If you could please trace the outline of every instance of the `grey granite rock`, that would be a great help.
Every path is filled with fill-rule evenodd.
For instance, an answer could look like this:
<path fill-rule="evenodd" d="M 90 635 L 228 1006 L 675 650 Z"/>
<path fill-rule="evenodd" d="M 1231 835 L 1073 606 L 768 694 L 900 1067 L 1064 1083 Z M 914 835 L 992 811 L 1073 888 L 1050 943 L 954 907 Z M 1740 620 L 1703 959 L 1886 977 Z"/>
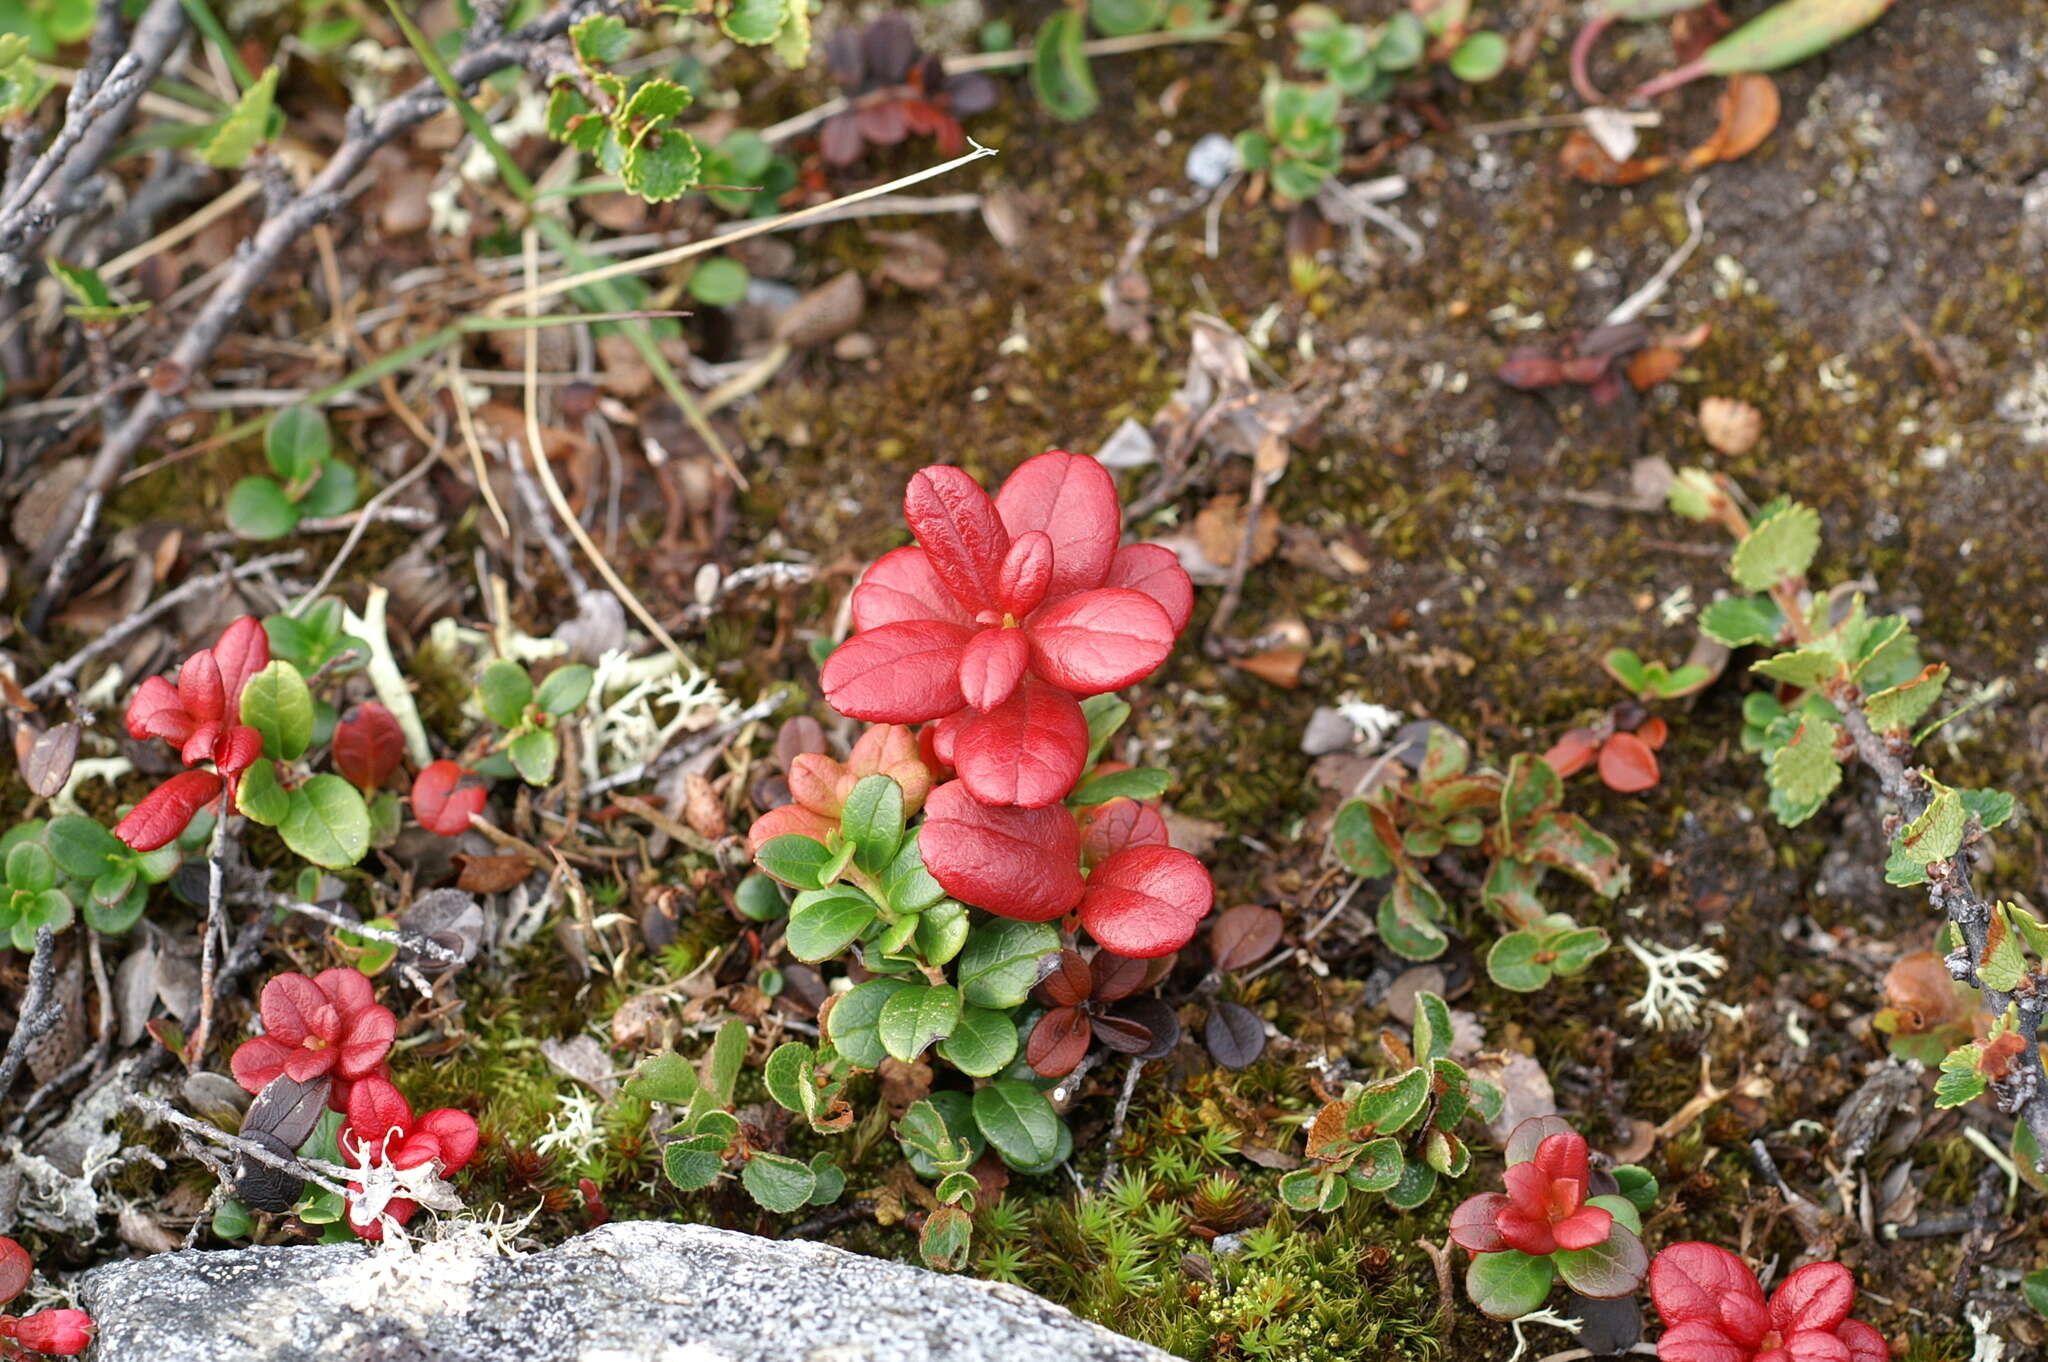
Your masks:
<path fill-rule="evenodd" d="M 99 1267 L 81 1279 L 81 1302 L 100 1325 L 97 1362 L 647 1362 L 1167 1362 L 1168 1354 L 1101 1329 L 1022 1289 L 937 1274 L 812 1243 L 770 1240 L 696 1225 L 632 1222 L 609 1225 L 537 1255 L 504 1257 L 481 1230 L 402 1252 L 350 1246 L 311 1246 L 165 1254 Z"/>

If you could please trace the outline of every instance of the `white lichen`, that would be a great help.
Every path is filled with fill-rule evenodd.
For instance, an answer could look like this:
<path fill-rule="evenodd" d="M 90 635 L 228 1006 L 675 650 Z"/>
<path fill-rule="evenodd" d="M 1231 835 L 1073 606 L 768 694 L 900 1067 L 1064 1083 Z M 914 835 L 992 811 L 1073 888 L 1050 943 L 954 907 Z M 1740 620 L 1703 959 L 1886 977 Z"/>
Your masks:
<path fill-rule="evenodd" d="M 538 1153 L 551 1155 L 560 1151 L 572 1163 L 583 1164 L 596 1154 L 605 1139 L 598 1122 L 600 1110 L 597 1100 L 580 1090 L 574 1089 L 562 1092 L 557 1099 L 557 1110 L 550 1115 L 546 1130 L 533 1141 L 533 1149 Z"/>
<path fill-rule="evenodd" d="M 1632 938 L 1624 938 L 1624 945 L 1646 969 L 1647 981 L 1642 995 L 1625 1009 L 1627 1014 L 1639 1017 L 1648 1028 L 1656 1031 L 1691 1027 L 1699 1023 L 1707 981 L 1720 977 L 1727 968 L 1727 959 L 1718 952 L 1702 946 L 1667 947 L 1656 943 L 1645 945 Z"/>
<path fill-rule="evenodd" d="M 1530 1349 L 1530 1342 L 1523 1333 L 1524 1326 L 1542 1325 L 1558 1329 L 1576 1337 L 1583 1329 L 1584 1320 L 1560 1316 L 1552 1306 L 1531 1312 L 1509 1322 L 1516 1341 L 1515 1349 L 1505 1362 L 1517 1362 Z"/>

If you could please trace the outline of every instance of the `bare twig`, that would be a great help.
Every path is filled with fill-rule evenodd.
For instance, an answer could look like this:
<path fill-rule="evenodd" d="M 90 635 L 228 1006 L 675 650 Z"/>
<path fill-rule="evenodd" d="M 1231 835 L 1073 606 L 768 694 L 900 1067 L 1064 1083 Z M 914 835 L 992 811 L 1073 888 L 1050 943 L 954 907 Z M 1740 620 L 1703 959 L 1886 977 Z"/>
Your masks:
<path fill-rule="evenodd" d="M 203 928 L 200 987 L 200 1014 L 186 1050 L 187 1070 L 196 1072 L 203 1062 L 212 1027 L 219 938 L 223 933 L 222 913 L 227 835 L 233 815 L 228 814 L 225 801 L 216 819 L 208 861 L 209 873 L 208 905 Z"/>
<path fill-rule="evenodd" d="M 23 997 L 15 1030 L 0 1060 L 0 1101 L 11 1088 L 26 1057 L 30 1043 L 50 1031 L 62 1017 L 62 1006 L 54 997 L 55 961 L 55 936 L 47 926 L 37 930 L 35 951 L 30 963 L 28 985 Z"/>
<path fill-rule="evenodd" d="M 262 901 L 266 906 L 308 917 L 355 936 L 396 946 L 402 950 L 443 965 L 453 965 L 462 962 L 459 953 L 421 933 L 402 928 L 391 930 L 355 921 L 315 904 L 280 895 L 267 895 Z"/>
<path fill-rule="evenodd" d="M 352 1169 L 322 1160 L 311 1160 L 282 1156 L 260 1144 L 226 1132 L 208 1123 L 179 1111 L 163 1101 L 135 1093 L 126 1099 L 125 1105 L 152 1123 L 160 1122 L 189 1133 L 277 1170 L 306 1181 L 347 1200 L 349 1190 L 335 1178 L 347 1179 Z"/>
<path fill-rule="evenodd" d="M 1107 1187 L 1114 1179 L 1118 1170 L 1119 1154 L 1129 1110 L 1145 1061 L 1140 1057 L 1131 1057 L 1107 1137 L 1108 1156 L 1098 1181 L 1098 1187 Z"/>
<path fill-rule="evenodd" d="M 1699 202 L 1709 182 L 1702 176 L 1689 188 L 1683 201 L 1689 236 L 1642 287 L 1618 304 L 1601 322 L 1602 327 L 1620 326 L 1638 319 L 1661 298 L 1679 271 L 1687 263 L 1703 240 L 1705 220 Z"/>

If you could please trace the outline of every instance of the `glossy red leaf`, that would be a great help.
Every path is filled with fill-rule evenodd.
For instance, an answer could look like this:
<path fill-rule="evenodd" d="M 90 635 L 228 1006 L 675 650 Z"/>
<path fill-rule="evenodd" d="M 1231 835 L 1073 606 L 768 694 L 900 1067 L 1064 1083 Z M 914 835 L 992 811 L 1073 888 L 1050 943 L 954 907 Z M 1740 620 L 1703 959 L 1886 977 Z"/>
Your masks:
<path fill-rule="evenodd" d="M 1474 1254 L 1500 1251 L 1508 1247 L 1497 1227 L 1498 1216 L 1509 1204 L 1507 1196 L 1497 1193 L 1485 1193 L 1469 1197 L 1455 1209 L 1449 1225 L 1449 1236 L 1456 1243 Z"/>
<path fill-rule="evenodd" d="M 33 1260 L 19 1243 L 8 1237 L 0 1236 L 0 1305 L 4 1305 L 24 1290 L 33 1276 Z"/>
<path fill-rule="evenodd" d="M 995 607 L 1000 570 L 1010 540 L 992 500 L 970 476 L 957 467 L 937 465 L 922 469 L 910 479 L 903 502 L 906 519 L 929 558 L 935 574 L 956 600 L 971 613 Z"/>
<path fill-rule="evenodd" d="M 854 635 L 838 647 L 823 665 L 821 681 L 828 703 L 842 715 L 871 722 L 908 724 L 932 721 L 963 707 L 958 673 L 963 652 L 975 632 L 968 627 L 937 620 L 900 621 Z"/>
<path fill-rule="evenodd" d="M 240 698 L 248 680 L 267 665 L 270 659 L 267 632 L 254 616 L 243 616 L 229 624 L 211 650 L 223 688 L 225 708 L 230 716 L 238 715 Z"/>
<path fill-rule="evenodd" d="M 1581 728 L 1571 730 L 1564 734 L 1556 744 L 1544 754 L 1544 760 L 1560 778 L 1567 778 L 1584 769 L 1591 761 L 1598 747 L 1591 730 Z"/>
<path fill-rule="evenodd" d="M 1072 791 L 1082 772 L 1088 748 L 1087 722 L 1076 700 L 1067 692 L 1026 677 L 1006 702 L 994 709 L 974 713 L 959 730 L 951 760 L 974 799 L 986 804 L 1036 809 L 1056 804 Z"/>
<path fill-rule="evenodd" d="M 228 716 L 225 690 L 218 664 L 211 651 L 200 651 L 189 656 L 181 668 L 177 685 L 178 693 L 185 710 L 200 724 L 220 721 Z"/>
<path fill-rule="evenodd" d="M 1193 856 L 1172 847 L 1139 847 L 1125 850 L 1105 861 L 1091 872 L 1080 910 L 1082 924 L 1097 943 L 1124 956 L 1143 959 L 1165 955 L 1185 945 L 1212 904 L 1214 889 L 1207 870 Z"/>
<path fill-rule="evenodd" d="M 212 771 L 186 771 L 172 777 L 147 795 L 114 828 L 115 836 L 134 851 L 152 851 L 167 845 L 182 833 L 199 810 L 219 796 L 223 785 L 222 777 Z"/>
<path fill-rule="evenodd" d="M 480 777 L 450 760 L 442 759 L 429 764 L 415 778 L 411 793 L 414 816 L 424 828 L 443 836 L 453 837 L 468 829 L 471 817 L 482 813 L 487 799 L 487 791 Z"/>
<path fill-rule="evenodd" d="M 1031 656 L 1029 643 L 1022 631 L 1014 628 L 988 628 L 975 635 L 962 653 L 958 675 L 961 693 L 967 705 L 978 710 L 993 710 L 1010 699 L 1027 669 Z"/>
<path fill-rule="evenodd" d="M 1636 733 L 1616 732 L 1609 737 L 1599 751 L 1598 772 L 1603 783 L 1617 792 L 1630 793 L 1640 792 L 1655 787 L 1661 778 L 1655 752 Z"/>
<path fill-rule="evenodd" d="M 1669 730 L 1667 722 L 1663 718 L 1654 716 L 1644 720 L 1634 731 L 1652 750 L 1660 750 L 1668 739 Z"/>
<path fill-rule="evenodd" d="M 1560 1249 L 1571 1251 L 1585 1250 L 1606 1242 L 1610 1236 L 1613 1220 L 1611 1213 L 1602 1207 L 1583 1205 L 1578 1210 L 1554 1223 L 1552 1233 Z"/>
<path fill-rule="evenodd" d="M 325 1048 L 338 1040 L 342 1031 L 342 1015 L 324 989 L 310 977 L 294 972 L 287 972 L 275 976 L 266 983 L 260 995 L 259 1008 L 267 1036 L 288 1046 L 302 1046 L 309 1040 L 316 1040 Z"/>
<path fill-rule="evenodd" d="M 1084 865 L 1092 866 L 1128 847 L 1150 845 L 1169 845 L 1170 836 L 1163 817 L 1155 806 L 1123 796 L 1078 812 L 1083 821 L 1082 853 Z"/>
<path fill-rule="evenodd" d="M 1782 1337 L 1781 1350 L 1788 1362 L 1851 1362 L 1850 1349 L 1833 1332 L 1814 1330 L 1796 1332 Z M 1760 1355 L 1760 1362 L 1780 1362 L 1779 1358 L 1768 1352 Z"/>
<path fill-rule="evenodd" d="M 906 816 L 913 816 L 920 811 L 934 782 L 921 754 L 917 737 L 910 728 L 900 725 L 882 725 L 867 728 L 855 743 L 839 776 L 838 795 L 842 803 L 859 781 L 870 775 L 888 775 L 902 789 Z"/>
<path fill-rule="evenodd" d="M 918 620 L 934 620 L 966 626 L 974 625 L 973 615 L 952 596 L 938 576 L 925 550 L 914 546 L 891 550 L 870 566 L 852 593 L 852 619 L 855 631 L 866 631 L 886 624 Z"/>
<path fill-rule="evenodd" d="M 1721 1332 L 1737 1343 L 1753 1347 L 1769 1329 L 1769 1311 L 1753 1273 L 1734 1253 L 1715 1245 L 1690 1240 L 1669 1246 L 1655 1256 L 1650 1266 L 1649 1283 L 1652 1299 L 1663 1321 L 1670 1326 L 1705 1324 Z"/>
<path fill-rule="evenodd" d="M 1809 1330 L 1830 1331 L 1847 1319 L 1854 1304 L 1856 1289 L 1853 1274 L 1839 1262 L 1828 1261 L 1809 1264 L 1789 1274 L 1770 1299 L 1772 1327 L 1786 1334 Z"/>
<path fill-rule="evenodd" d="M 404 735 L 395 717 L 387 708 L 374 701 L 352 706 L 336 726 L 331 746 L 335 770 L 365 793 L 376 791 L 398 770 L 404 755 Z"/>
<path fill-rule="evenodd" d="M 1055 449 L 1025 462 L 1012 473 L 999 491 L 995 503 L 1007 531 L 1012 537 L 1039 530 L 1051 537 L 1055 560 L 1048 595 L 1056 597 L 1094 588 L 1102 582 L 1116 552 L 1121 530 L 1121 514 L 1112 477 L 1094 458 Z"/>
<path fill-rule="evenodd" d="M 1667 1329 L 1657 1343 L 1658 1362 L 1754 1362 L 1754 1349 L 1735 1343 L 1711 1324 L 1704 1322 L 1688 1322 Z"/>
<path fill-rule="evenodd" d="M 1164 609 L 1148 595 L 1126 588 L 1102 588 L 1057 599 L 1043 607 L 1026 625 L 1032 644 L 1034 671 L 1044 679 L 1077 695 L 1092 695 L 1116 689 L 1149 676 L 1170 653 L 1177 635 Z"/>
<path fill-rule="evenodd" d="M 1034 610 L 1046 597 L 1054 575 L 1054 547 L 1051 537 L 1038 529 L 1015 535 L 1003 562 L 998 583 L 997 604 L 1007 615 L 1020 620 Z"/>
<path fill-rule="evenodd" d="M 182 743 L 179 750 L 180 759 L 188 766 L 213 759 L 219 739 L 224 731 L 224 724 L 218 720 L 210 720 L 198 725 Z"/>
<path fill-rule="evenodd" d="M 373 1151 L 382 1151 L 388 1139 L 402 1140 L 414 1126 L 413 1109 L 395 1086 L 383 1078 L 367 1077 L 353 1084 L 348 1103 L 348 1134 L 356 1143 Z"/>
<path fill-rule="evenodd" d="M 457 1109 L 441 1108 L 426 1112 L 419 1120 L 419 1127 L 438 1141 L 444 1173 L 455 1171 L 466 1165 L 474 1155 L 480 1141 L 479 1129 L 473 1115 Z"/>
<path fill-rule="evenodd" d="M 297 1048 L 268 1035 L 253 1037 L 237 1047 L 231 1056 L 230 1066 L 233 1077 L 248 1092 L 257 1093 L 285 1072 L 285 1062 Z"/>
<path fill-rule="evenodd" d="M 1071 910 L 1080 900 L 1084 889 L 1078 866 L 1079 838 L 1075 824 L 1063 807 L 1027 808 L 985 806 L 973 798 L 962 780 L 939 786 L 928 799 L 919 845 L 927 868 L 951 897 L 1001 916 L 1030 921 L 1052 920 Z"/>
<path fill-rule="evenodd" d="M 140 684 L 126 711 L 125 723 L 131 737 L 140 740 L 160 738 L 182 745 L 197 726 L 197 721 L 186 711 L 175 687 L 162 676 L 150 676 Z"/>
<path fill-rule="evenodd" d="M 1850 1362 L 1888 1362 L 1891 1355 L 1887 1341 L 1877 1329 L 1861 1321 L 1850 1319 L 1838 1326 L 1835 1333 L 1850 1351 Z"/>
<path fill-rule="evenodd" d="M 1193 608 L 1193 586 L 1187 573 L 1171 550 L 1157 544 L 1139 543 L 1118 548 L 1102 585 L 1136 590 L 1153 598 L 1167 614 L 1176 636 L 1185 628 Z"/>
<path fill-rule="evenodd" d="M 35 1312 L 13 1321 L 10 1327 L 13 1338 L 27 1349 L 49 1356 L 74 1356 L 80 1354 L 91 1344 L 95 1327 L 86 1312 L 69 1307 Z"/>
<path fill-rule="evenodd" d="M 1026 1043 L 1025 1058 L 1032 1068 L 1043 1077 L 1052 1078 L 1063 1077 L 1072 1071 L 1087 1053 L 1092 1035 L 1092 1027 L 1086 1014 L 1076 1007 L 1059 1007 L 1045 1013 L 1037 1023 Z"/>

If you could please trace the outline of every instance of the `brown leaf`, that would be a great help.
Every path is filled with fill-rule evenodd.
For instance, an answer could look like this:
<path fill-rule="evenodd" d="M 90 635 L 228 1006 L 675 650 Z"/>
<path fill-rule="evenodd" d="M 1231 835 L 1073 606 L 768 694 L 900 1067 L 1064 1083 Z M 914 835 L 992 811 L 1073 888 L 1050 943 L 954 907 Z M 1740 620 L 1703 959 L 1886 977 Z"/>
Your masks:
<path fill-rule="evenodd" d="M 929 236 L 913 231 L 892 232 L 876 231 L 869 234 L 870 239 L 886 250 L 878 271 L 885 278 L 912 292 L 929 292 L 944 282 L 949 258 L 945 248 Z"/>
<path fill-rule="evenodd" d="M 1747 453 L 1757 442 L 1762 432 L 1762 414 L 1756 407 L 1738 399 L 1715 396 L 1701 400 L 1698 414 L 1702 435 L 1713 448 L 1724 454 L 1737 455 Z"/>
<path fill-rule="evenodd" d="M 16 728 L 18 750 L 25 743 L 27 751 L 20 753 L 23 776 L 33 793 L 45 798 L 54 797 L 63 787 L 68 779 L 79 748 L 81 728 L 77 722 L 65 722 L 39 735 L 28 738 L 30 730 L 25 727 Z"/>
<path fill-rule="evenodd" d="M 1579 128 L 1570 134 L 1560 152 L 1560 165 L 1567 173 L 1584 182 L 1609 186 L 1633 185 L 1661 173 L 1672 164 L 1668 156 L 1655 156 L 1616 161 L 1588 131 Z"/>
<path fill-rule="evenodd" d="M 1657 346 L 1640 351 L 1630 358 L 1627 367 L 1627 375 L 1633 387 L 1640 393 L 1671 377 L 1682 366 L 1683 356 L 1676 348 Z"/>
<path fill-rule="evenodd" d="M 507 892 L 525 880 L 534 868 L 522 852 L 487 856 L 459 856 L 458 886 L 463 890 L 476 894 Z"/>
<path fill-rule="evenodd" d="M 1688 153 L 1684 163 L 1686 170 L 1695 170 L 1718 162 L 1738 159 L 1758 147 L 1778 125 L 1781 111 L 1780 96 L 1773 81 L 1762 73 L 1742 72 L 1731 76 L 1719 102 L 1719 125 L 1709 139 Z"/>
<path fill-rule="evenodd" d="M 775 321 L 775 339 L 799 349 L 828 342 L 856 328 L 865 312 L 865 292 L 857 273 L 849 270 L 805 294 Z"/>
<path fill-rule="evenodd" d="M 1299 685 L 1301 671 L 1307 655 L 1304 649 L 1282 648 L 1265 651 L 1242 659 L 1235 659 L 1233 665 L 1279 688 L 1292 690 Z"/>
<path fill-rule="evenodd" d="M 1233 493 L 1215 497 L 1195 518 L 1193 532 L 1203 556 L 1219 567 L 1234 567 L 1243 540 L 1245 520 L 1242 498 Z M 1270 505 L 1263 508 L 1253 537 L 1251 563 L 1255 566 L 1268 560 L 1278 548 L 1281 521 L 1278 512 Z"/>
<path fill-rule="evenodd" d="M 729 829 L 722 802 L 708 777 L 699 772 L 692 771 L 685 776 L 684 820 L 691 829 L 705 839 L 715 841 L 725 836 Z"/>
<path fill-rule="evenodd" d="M 1949 972 L 1942 958 L 1931 952 L 1921 951 L 1904 956 L 1892 965 L 1885 976 L 1884 985 L 1887 1003 L 1900 1014 L 1899 1035 L 1925 1034 L 1962 1020 L 1969 1010 L 1968 1000 Z"/>
<path fill-rule="evenodd" d="M 1211 930 L 1210 945 L 1216 969 L 1227 971 L 1243 969 L 1265 958 L 1279 942 L 1283 927 L 1282 916 L 1272 908 L 1254 904 L 1244 904 L 1230 908 L 1219 916 Z"/>
<path fill-rule="evenodd" d="M 931 1065 L 921 1060 L 906 1063 L 886 1056 L 880 1063 L 876 1071 L 881 1083 L 883 1101 L 893 1118 L 900 1118 L 910 1105 L 930 1094 L 934 1075 Z"/>

